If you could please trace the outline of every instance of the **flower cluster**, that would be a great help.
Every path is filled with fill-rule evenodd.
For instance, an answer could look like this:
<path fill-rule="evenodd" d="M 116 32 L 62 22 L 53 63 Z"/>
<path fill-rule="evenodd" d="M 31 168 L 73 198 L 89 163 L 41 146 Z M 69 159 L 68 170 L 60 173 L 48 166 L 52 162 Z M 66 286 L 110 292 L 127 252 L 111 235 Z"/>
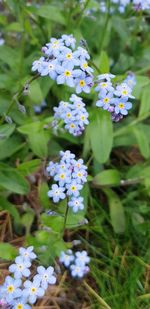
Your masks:
<path fill-rule="evenodd" d="M 62 101 L 60 102 L 58 107 L 54 107 L 54 119 L 62 119 L 65 124 L 65 129 L 69 131 L 69 133 L 75 136 L 77 136 L 81 135 L 84 130 L 84 126 L 87 125 L 88 125 L 89 121 L 88 120 L 88 113 L 85 108 L 85 104 L 83 103 L 82 98 L 73 94 L 72 96 L 71 94 L 70 101 L 74 103 L 73 104 L 71 103 Z"/>
<path fill-rule="evenodd" d="M 70 249 L 65 252 L 61 252 L 60 259 L 59 259 L 62 264 L 67 268 L 69 269 L 72 277 L 81 278 L 89 272 L 89 267 L 88 265 L 90 261 L 90 257 L 88 256 L 86 251 L 79 251 L 75 252 L 75 255 Z"/>
<path fill-rule="evenodd" d="M 75 87 L 78 94 L 82 92 L 89 93 L 93 84 L 93 74 L 92 76 L 93 69 L 89 66 L 87 61 L 91 58 L 90 57 L 86 49 L 80 46 L 75 50 L 76 41 L 73 35 L 62 35 L 60 39 L 51 38 L 49 43 L 46 44 L 42 49 L 44 56 L 37 60 L 33 62 L 32 71 L 37 71 L 42 76 L 49 76 L 53 80 L 54 80 L 59 84 L 65 84 L 71 87 Z"/>
<path fill-rule="evenodd" d="M 150 0 L 118 0 L 111 0 L 111 3 L 114 5 L 110 7 L 110 13 L 114 13 L 115 10 L 119 11 L 120 13 L 124 13 L 128 5 L 132 5 L 132 6 L 136 11 L 143 10 L 149 10 L 150 8 Z M 102 12 L 106 12 L 108 10 L 107 5 L 108 4 L 104 1 L 103 0 L 100 4 L 100 9 Z"/>
<path fill-rule="evenodd" d="M 111 114 L 113 122 L 117 122 L 123 118 L 123 116 L 127 115 L 128 114 L 128 110 L 132 108 L 132 103 L 127 100 L 130 98 L 134 98 L 131 93 L 133 88 L 135 84 L 135 79 L 134 75 L 128 75 L 126 79 L 120 84 L 118 85 L 114 88 L 114 87 L 111 80 L 115 77 L 114 75 L 109 73 L 110 74 L 103 74 L 98 76 L 98 84 L 94 90 L 99 92 L 98 96 L 99 98 L 100 99 L 96 102 L 96 106 L 101 107 L 105 110 L 109 111 Z"/>
<path fill-rule="evenodd" d="M 20 248 L 19 251 L 20 255 L 16 257 L 14 264 L 10 265 L 9 270 L 13 275 L 13 277 L 7 276 L 4 283 L 0 289 L 0 294 L 1 302 L 6 308 L 10 307 L 13 309 L 30 309 L 31 305 L 35 303 L 37 299 L 43 297 L 47 288 L 49 284 L 56 284 L 56 278 L 54 275 L 54 268 L 50 266 L 46 269 L 42 266 L 37 267 L 37 274 L 34 276 L 32 281 L 26 280 L 31 274 L 30 269 L 32 262 L 36 257 L 35 253 L 33 251 L 33 247 L 31 246 L 27 248 Z"/>
<path fill-rule="evenodd" d="M 68 206 L 71 207 L 74 213 L 78 212 L 78 210 L 82 210 L 84 208 L 83 199 L 80 195 L 80 191 L 82 190 L 83 186 L 83 185 L 87 180 L 87 167 L 83 164 L 83 160 L 82 159 L 76 160 L 74 154 L 67 150 L 68 151 L 62 152 L 64 151 L 60 151 L 60 159 L 59 163 L 50 162 L 47 168 L 47 171 L 50 176 L 54 177 L 54 180 L 58 182 L 58 184 L 53 184 L 51 188 L 52 189 L 48 191 L 48 196 L 53 199 L 54 202 L 56 203 L 65 198 L 68 197 L 69 201 L 68 202 Z"/>

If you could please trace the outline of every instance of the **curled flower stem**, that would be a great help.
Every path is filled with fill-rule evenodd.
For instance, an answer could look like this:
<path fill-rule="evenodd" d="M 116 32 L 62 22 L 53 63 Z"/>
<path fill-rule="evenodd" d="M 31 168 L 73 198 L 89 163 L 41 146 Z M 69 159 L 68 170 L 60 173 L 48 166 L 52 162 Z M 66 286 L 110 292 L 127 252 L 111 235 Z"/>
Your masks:
<path fill-rule="evenodd" d="M 1 125 L 4 122 L 5 118 L 5 117 L 9 115 L 15 103 L 18 103 L 19 98 L 20 98 L 23 93 L 23 92 L 28 90 L 30 84 L 35 80 L 40 77 L 39 73 L 37 74 L 30 79 L 30 80 L 26 82 L 24 86 L 14 95 L 7 109 L 7 110 L 3 116 L 0 122 Z"/>

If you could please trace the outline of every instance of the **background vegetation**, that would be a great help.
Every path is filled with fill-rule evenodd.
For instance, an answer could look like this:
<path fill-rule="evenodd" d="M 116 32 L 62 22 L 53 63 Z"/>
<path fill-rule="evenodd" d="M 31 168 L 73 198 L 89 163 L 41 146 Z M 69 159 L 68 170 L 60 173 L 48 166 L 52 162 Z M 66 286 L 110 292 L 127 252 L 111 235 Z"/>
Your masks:
<path fill-rule="evenodd" d="M 118 12 L 110 13 L 110 1 L 107 2 L 107 12 L 102 14 L 96 1 L 85 1 L 83 5 L 77 1 L 68 0 L 40 1 L 6 0 L 0 4 L 0 21 L 1 35 L 5 42 L 0 48 L 0 168 L 0 219 L 1 223 L 0 234 L 1 281 L 4 278 L 9 261 L 13 259 L 16 254 L 16 248 L 24 244 L 33 244 L 38 255 L 39 261 L 44 265 L 54 264 L 59 272 L 58 258 L 61 251 L 71 246 L 72 241 L 76 239 L 82 241 L 78 248 L 86 249 L 91 257 L 91 270 L 88 276 L 82 281 L 72 280 L 62 268 L 59 278 L 58 286 L 48 292 L 48 296 L 36 305 L 52 308 L 75 308 L 150 309 L 149 283 L 150 279 L 149 252 L 150 231 L 149 227 L 150 213 L 149 207 L 150 189 L 150 131 L 149 127 L 150 105 L 150 69 L 149 56 L 150 52 L 149 39 L 149 19 L 148 12 L 135 12 L 130 6 L 123 15 Z M 82 94 L 90 115 L 90 124 L 82 137 L 73 137 L 61 128 L 55 132 L 49 124 L 53 115 L 53 107 L 58 105 L 60 100 L 68 100 L 72 90 L 66 86 L 59 86 L 47 77 L 37 79 L 28 85 L 32 77 L 31 68 L 32 62 L 41 55 L 41 47 L 52 37 L 60 37 L 63 33 L 73 34 L 78 42 L 82 39 L 86 40 L 92 61 L 98 68 L 98 73 L 110 72 L 116 75 L 118 82 L 122 80 L 128 72 L 132 71 L 136 76 L 137 83 L 134 89 L 135 101 L 129 115 L 118 124 L 113 124 L 107 112 L 95 108 L 96 95 L 93 89 L 90 95 Z M 59 151 L 69 149 L 79 157 L 83 157 L 88 167 L 89 181 L 85 188 L 83 193 L 86 203 L 85 210 L 75 215 L 69 212 L 64 239 L 60 234 L 65 208 L 64 203 L 60 203 L 58 208 L 47 198 L 48 180 L 45 173 L 45 168 L 49 160 L 57 158 Z M 46 105 L 39 114 L 35 113 L 35 106 L 40 106 L 45 99 Z M 46 216 L 48 209 L 58 212 L 58 216 Z M 21 93 L 24 86 L 30 89 Z"/>

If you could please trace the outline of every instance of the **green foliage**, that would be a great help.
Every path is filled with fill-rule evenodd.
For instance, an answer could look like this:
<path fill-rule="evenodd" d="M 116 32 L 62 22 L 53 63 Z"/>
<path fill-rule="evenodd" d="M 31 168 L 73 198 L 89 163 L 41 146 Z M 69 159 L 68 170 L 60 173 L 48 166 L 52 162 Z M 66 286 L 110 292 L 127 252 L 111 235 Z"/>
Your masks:
<path fill-rule="evenodd" d="M 150 133 L 149 126 L 150 106 L 149 55 L 150 51 L 149 42 L 150 37 L 149 28 L 148 12 L 133 12 L 130 8 L 122 15 L 116 11 L 112 14 L 99 12 L 99 2 L 92 0 L 83 2 L 82 7 L 80 1 L 61 0 L 45 1 L 33 1 L 15 0 L 7 0 L 0 4 L 2 11 L 0 18 L 1 33 L 5 40 L 5 44 L 0 47 L 0 163 L 0 216 L 2 223 L 2 238 L 5 242 L 0 244 L 0 259 L 5 260 L 13 260 L 18 251 L 9 242 L 9 233 L 3 234 L 3 222 L 5 213 L 10 215 L 12 227 L 12 237 L 24 239 L 26 245 L 34 245 L 40 263 L 46 266 L 53 264 L 59 256 L 61 251 L 72 247 L 74 238 L 82 241 L 81 248 L 88 250 L 91 257 L 91 271 L 88 281 L 95 293 L 80 284 L 83 289 L 83 300 L 75 298 L 74 303 L 82 303 L 89 308 L 96 309 L 103 308 L 99 296 L 113 309 L 149 309 L 148 283 L 149 243 L 150 236 L 149 229 L 150 215 L 149 208 L 150 186 Z M 50 37 L 58 37 L 65 33 L 73 34 L 79 43 L 81 39 L 85 39 L 90 56 L 90 66 L 93 66 L 95 81 L 98 74 L 111 72 L 116 75 L 115 82 L 120 83 L 130 71 L 135 74 L 137 82 L 133 91 L 134 96 L 133 107 L 128 116 L 118 123 L 113 123 L 108 112 L 96 107 L 97 94 L 92 90 L 90 94 L 83 94 L 83 100 L 87 105 L 90 123 L 81 137 L 73 137 L 63 129 L 60 122 L 57 130 L 53 129 L 53 107 L 58 105 L 59 101 L 66 101 L 75 90 L 64 86 L 59 86 L 48 77 L 41 77 L 34 80 L 35 73 L 31 73 L 31 66 L 33 61 L 41 56 L 41 47 L 48 42 Z M 85 209 L 76 214 L 69 208 L 64 228 L 67 200 L 55 204 L 48 198 L 47 193 L 52 183 L 52 179 L 47 176 L 45 169 L 50 160 L 57 161 L 59 151 L 69 149 L 79 158 L 83 157 L 88 169 L 88 182 L 81 193 L 84 198 Z M 40 106 L 44 99 L 47 105 L 40 114 L 34 112 L 34 105 Z M 69 295 L 78 295 L 69 284 L 69 276 L 68 283 Z M 90 297 L 90 305 L 86 305 L 87 293 Z M 85 14 L 92 9 L 93 15 Z M 106 1 L 109 8 L 110 1 Z"/>

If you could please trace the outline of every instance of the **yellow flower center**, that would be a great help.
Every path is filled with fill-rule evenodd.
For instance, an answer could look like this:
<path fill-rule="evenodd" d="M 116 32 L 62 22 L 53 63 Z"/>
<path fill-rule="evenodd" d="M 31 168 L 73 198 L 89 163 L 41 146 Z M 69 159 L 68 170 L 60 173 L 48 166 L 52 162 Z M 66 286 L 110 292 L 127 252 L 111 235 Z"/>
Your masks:
<path fill-rule="evenodd" d="M 73 123 L 71 124 L 70 125 L 71 128 L 75 128 L 75 126 Z"/>
<path fill-rule="evenodd" d="M 83 175 L 80 173 L 78 173 L 77 176 L 80 177 Z"/>
<path fill-rule="evenodd" d="M 128 94 L 127 90 L 123 90 L 122 92 L 124 95 Z"/>
<path fill-rule="evenodd" d="M 82 88 L 85 84 L 85 81 L 84 80 L 80 80 L 80 85 Z"/>
<path fill-rule="evenodd" d="M 86 61 L 83 65 L 84 68 L 86 69 L 88 67 L 88 63 Z"/>
<path fill-rule="evenodd" d="M 71 114 L 69 113 L 67 113 L 67 118 L 70 118 L 71 116 Z"/>
<path fill-rule="evenodd" d="M 104 98 L 104 103 L 108 103 L 109 102 L 109 98 Z"/>
<path fill-rule="evenodd" d="M 23 305 L 22 304 L 18 304 L 17 307 L 17 309 L 23 309 Z"/>
<path fill-rule="evenodd" d="M 34 294 L 35 293 L 37 289 L 34 287 L 32 289 L 31 287 L 31 292 Z"/>
<path fill-rule="evenodd" d="M 12 293 L 14 291 L 14 287 L 15 286 L 11 285 L 7 287 L 7 291 L 8 293 Z"/>
<path fill-rule="evenodd" d="M 67 54 L 66 55 L 67 60 L 68 59 L 72 59 L 72 55 L 73 54 L 69 53 Z"/>
<path fill-rule="evenodd" d="M 124 104 L 122 103 L 120 103 L 119 106 L 119 108 L 124 108 Z"/>
<path fill-rule="evenodd" d="M 81 116 L 81 120 L 85 120 L 85 116 Z"/>
<path fill-rule="evenodd" d="M 108 85 L 106 83 L 102 83 L 101 86 L 102 87 L 104 88 Z"/>
<path fill-rule="evenodd" d="M 21 271 L 23 269 L 23 265 L 19 264 L 21 265 L 18 265 L 18 267 Z"/>
<path fill-rule="evenodd" d="M 64 173 L 63 175 L 62 173 L 60 176 L 61 179 L 64 179 L 65 177 Z"/>
<path fill-rule="evenodd" d="M 71 76 L 71 72 L 69 70 L 65 70 L 64 74 L 66 77 L 70 77 Z"/>
<path fill-rule="evenodd" d="M 77 189 L 75 188 L 77 187 L 73 186 L 71 187 L 72 191 L 75 191 Z"/>

